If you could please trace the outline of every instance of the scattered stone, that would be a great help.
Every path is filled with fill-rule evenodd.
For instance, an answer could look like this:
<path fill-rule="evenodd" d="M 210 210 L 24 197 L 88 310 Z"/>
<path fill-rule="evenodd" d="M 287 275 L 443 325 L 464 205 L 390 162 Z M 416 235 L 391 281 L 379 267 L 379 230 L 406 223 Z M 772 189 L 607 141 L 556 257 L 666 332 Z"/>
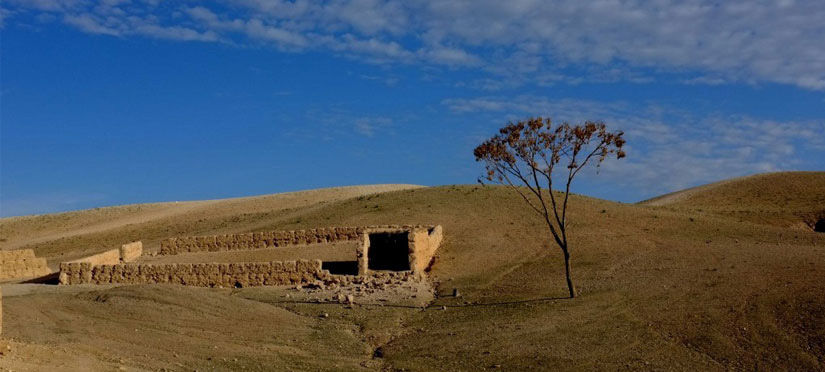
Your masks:
<path fill-rule="evenodd" d="M 445 306 L 441 306 L 440 310 L 445 310 L 448 308 Z"/>

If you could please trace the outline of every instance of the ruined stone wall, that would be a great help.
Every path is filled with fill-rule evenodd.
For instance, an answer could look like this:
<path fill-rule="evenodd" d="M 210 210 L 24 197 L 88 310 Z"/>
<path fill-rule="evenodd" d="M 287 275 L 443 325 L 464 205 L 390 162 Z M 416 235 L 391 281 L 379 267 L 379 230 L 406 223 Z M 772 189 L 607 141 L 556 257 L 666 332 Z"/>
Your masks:
<path fill-rule="evenodd" d="M 436 251 L 440 246 L 443 236 L 442 227 L 439 225 L 431 228 L 414 228 L 410 234 L 410 266 L 413 272 L 423 272 L 430 264 Z"/>
<path fill-rule="evenodd" d="M 306 284 L 325 277 L 329 273 L 321 270 L 321 260 L 300 260 L 298 261 L 242 263 L 159 264 L 134 264 L 100 265 L 94 266 L 88 262 L 62 263 L 59 280 L 62 285 L 83 284 L 157 284 L 164 283 L 208 287 L 243 287 L 250 286 Z"/>
<path fill-rule="evenodd" d="M 102 265 L 107 264 L 111 265 L 121 263 L 120 249 L 112 249 L 100 253 L 85 257 L 75 260 L 69 261 L 69 263 L 89 263 L 94 266 L 95 265 Z"/>
<path fill-rule="evenodd" d="M 170 255 L 192 252 L 201 252 L 256 249 L 285 246 L 335 242 L 357 240 L 364 228 L 346 227 L 338 227 L 336 228 L 322 228 L 306 230 L 270 232 L 263 232 L 207 236 L 185 237 L 166 239 L 161 242 L 160 255 Z"/>
<path fill-rule="evenodd" d="M 120 251 L 120 257 L 121 261 L 126 262 L 131 262 L 135 260 L 141 256 L 143 247 L 141 240 L 136 242 L 128 243 L 121 246 Z"/>
<path fill-rule="evenodd" d="M 368 253 L 370 248 L 369 233 L 408 233 L 408 247 L 410 268 L 412 272 L 422 272 L 429 266 L 436 251 L 440 246 L 443 236 L 442 228 L 440 225 L 432 226 L 420 226 L 422 225 L 410 226 L 385 225 L 383 226 L 369 226 L 364 228 L 363 232 L 359 237 L 359 243 L 356 249 L 356 253 L 358 264 L 358 275 L 367 275 L 371 273 L 368 267 Z"/>
<path fill-rule="evenodd" d="M 432 228 L 428 226 L 393 225 L 374 225 L 376 226 L 353 227 L 330 227 L 305 230 L 264 232 L 233 234 L 209 236 L 180 237 L 161 240 L 160 255 L 171 255 L 183 253 L 257 249 L 295 245 L 299 245 L 348 241 L 358 241 L 364 232 L 379 231 L 409 231 L 415 228 Z"/>
<path fill-rule="evenodd" d="M 129 262 L 133 261 L 142 255 L 142 244 L 141 240 L 136 242 L 128 243 L 123 245 L 118 249 L 113 249 L 89 256 L 66 262 L 69 263 L 89 263 L 93 266 L 100 265 L 113 265 L 125 262 Z"/>
<path fill-rule="evenodd" d="M 0 279 L 13 279 L 35 277 L 47 275 L 51 273 L 50 269 L 48 268 L 46 260 L 42 258 L 37 258 L 31 249 L 0 251 Z"/>

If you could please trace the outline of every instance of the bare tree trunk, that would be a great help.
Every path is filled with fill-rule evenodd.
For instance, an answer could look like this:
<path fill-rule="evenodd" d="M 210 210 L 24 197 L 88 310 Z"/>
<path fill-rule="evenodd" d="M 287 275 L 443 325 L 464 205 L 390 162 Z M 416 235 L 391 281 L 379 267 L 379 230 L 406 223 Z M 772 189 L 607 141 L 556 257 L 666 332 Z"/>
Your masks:
<path fill-rule="evenodd" d="M 565 272 L 567 284 L 569 292 L 570 298 L 576 298 L 577 294 L 575 287 L 573 283 L 571 275 L 570 256 L 568 250 L 565 248 L 563 248 L 564 257 L 565 265 Z"/>

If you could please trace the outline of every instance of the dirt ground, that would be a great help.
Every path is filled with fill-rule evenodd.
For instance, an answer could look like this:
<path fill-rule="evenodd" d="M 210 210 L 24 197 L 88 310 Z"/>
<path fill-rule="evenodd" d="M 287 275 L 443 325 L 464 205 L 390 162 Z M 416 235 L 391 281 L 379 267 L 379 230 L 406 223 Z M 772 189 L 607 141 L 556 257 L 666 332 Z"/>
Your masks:
<path fill-rule="evenodd" d="M 29 218 L 34 227 L 15 219 L 0 220 L 2 239 L 36 251 L 53 262 L 142 237 L 151 245 L 169 236 L 378 224 L 441 224 L 446 237 L 430 270 L 430 283 L 392 280 L 367 292 L 364 285 L 211 289 L 171 285 L 93 286 L 3 285 L 3 340 L 11 349 L 0 347 L 0 370 L 34 371 L 51 369 L 153 371 L 163 370 L 422 371 L 536 370 L 589 371 L 825 371 L 825 235 L 799 226 L 803 216 L 825 210 L 825 172 L 782 174 L 736 180 L 660 206 L 615 203 L 576 195 L 571 198 L 571 242 L 574 276 L 581 297 L 567 300 L 560 252 L 550 244 L 542 224 L 510 190 L 496 187 L 462 186 L 405 189 L 298 205 L 279 207 L 274 203 L 250 213 L 236 203 L 226 211 L 180 215 L 45 241 L 36 238 L 56 216 Z M 93 222 L 94 210 L 68 216 L 61 225 L 76 226 Z M 780 194 L 799 186 L 808 192 Z"/>

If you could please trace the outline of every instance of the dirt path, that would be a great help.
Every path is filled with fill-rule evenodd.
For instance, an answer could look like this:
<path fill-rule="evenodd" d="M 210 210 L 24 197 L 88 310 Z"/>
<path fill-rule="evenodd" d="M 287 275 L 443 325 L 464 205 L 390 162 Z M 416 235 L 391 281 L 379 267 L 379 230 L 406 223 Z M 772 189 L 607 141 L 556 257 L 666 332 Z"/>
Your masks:
<path fill-rule="evenodd" d="M 749 178 L 761 176 L 759 175 L 751 175 L 753 176 L 748 176 L 724 180 L 712 183 L 670 193 L 639 202 L 637 204 L 652 206 L 660 206 L 673 204 L 686 199 L 695 194 L 716 188 L 720 186 L 734 182 L 738 182 Z"/>
<path fill-rule="evenodd" d="M 113 219 L 103 220 L 92 224 L 46 234 L 38 235 L 37 237 L 21 236 L 13 240 L 4 242 L 3 249 L 17 249 L 26 245 L 35 244 L 87 234 L 96 233 L 118 228 L 132 224 L 138 224 L 164 218 L 168 218 L 184 214 L 202 208 L 214 205 L 223 201 L 219 200 L 214 200 L 212 201 L 174 202 L 167 205 L 156 210 L 150 210 L 138 212 Z"/>

